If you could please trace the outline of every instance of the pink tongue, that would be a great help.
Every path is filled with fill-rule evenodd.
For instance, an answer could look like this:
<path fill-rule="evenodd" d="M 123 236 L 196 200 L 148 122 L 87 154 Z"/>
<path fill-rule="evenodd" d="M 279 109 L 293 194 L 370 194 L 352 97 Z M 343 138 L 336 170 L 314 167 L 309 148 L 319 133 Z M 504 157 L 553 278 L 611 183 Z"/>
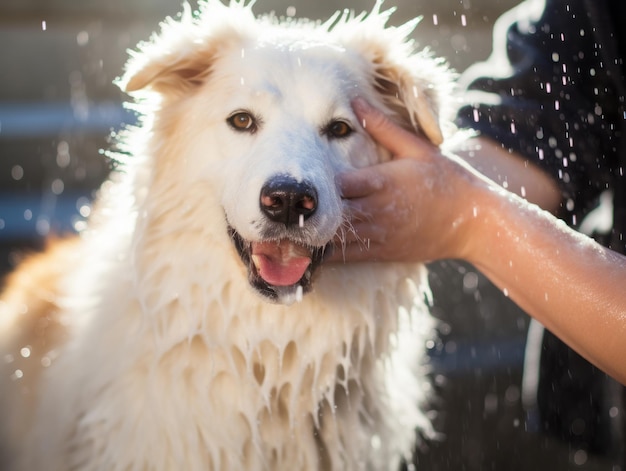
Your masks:
<path fill-rule="evenodd" d="M 252 260 L 256 267 L 258 273 L 264 281 L 271 285 L 278 286 L 289 286 L 298 282 L 303 276 L 311 262 L 309 250 L 303 247 L 297 245 L 287 240 L 282 240 L 278 242 L 270 242 L 252 243 Z"/>

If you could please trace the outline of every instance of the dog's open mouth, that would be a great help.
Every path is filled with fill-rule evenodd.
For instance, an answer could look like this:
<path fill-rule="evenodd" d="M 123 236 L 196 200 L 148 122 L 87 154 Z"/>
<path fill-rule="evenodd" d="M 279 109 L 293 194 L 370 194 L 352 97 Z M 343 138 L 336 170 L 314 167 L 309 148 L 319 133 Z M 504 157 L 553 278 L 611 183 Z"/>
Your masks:
<path fill-rule="evenodd" d="M 251 285 L 263 295 L 275 301 L 289 303 L 299 299 L 305 293 L 311 290 L 311 282 L 313 274 L 322 262 L 329 245 L 321 247 L 310 247 L 287 238 L 258 242 L 247 242 L 233 228 L 229 226 L 229 234 L 248 272 L 248 279 Z"/>

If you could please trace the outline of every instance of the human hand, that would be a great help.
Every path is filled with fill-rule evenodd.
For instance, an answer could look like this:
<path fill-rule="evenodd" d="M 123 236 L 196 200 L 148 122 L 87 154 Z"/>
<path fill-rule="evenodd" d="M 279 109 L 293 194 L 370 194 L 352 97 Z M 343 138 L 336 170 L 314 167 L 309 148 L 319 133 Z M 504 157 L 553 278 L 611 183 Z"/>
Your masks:
<path fill-rule="evenodd" d="M 444 156 L 440 149 L 422 137 L 404 129 L 394 123 L 386 116 L 361 99 L 355 99 L 353 106 L 360 121 L 365 123 L 365 128 L 376 141 L 390 151 L 393 157 L 391 161 L 342 174 L 338 178 L 338 182 L 349 209 L 351 226 L 344 228 L 337 238 L 337 246 L 330 261 L 401 261 L 422 262 L 445 258 L 462 257 L 469 234 L 467 224 L 474 215 L 472 199 L 477 190 L 489 186 L 487 182 L 466 164 L 453 156 Z"/>

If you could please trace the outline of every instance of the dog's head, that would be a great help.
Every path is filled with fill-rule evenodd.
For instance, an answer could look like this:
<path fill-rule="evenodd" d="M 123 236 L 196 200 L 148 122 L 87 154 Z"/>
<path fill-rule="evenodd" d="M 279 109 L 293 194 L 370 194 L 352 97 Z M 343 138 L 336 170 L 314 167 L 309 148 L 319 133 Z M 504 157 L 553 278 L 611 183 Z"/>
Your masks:
<path fill-rule="evenodd" d="M 359 95 L 387 111 L 401 124 L 422 133 L 438 145 L 443 139 L 439 124 L 441 84 L 446 76 L 443 67 L 424 53 L 414 53 L 407 37 L 414 25 L 397 28 L 385 27 L 390 12 L 381 12 L 379 3 L 369 15 L 337 14 L 324 24 L 268 17 L 257 19 L 243 2 L 233 2 L 228 8 L 216 0 L 208 0 L 196 16 L 187 9 L 178 21 L 166 20 L 160 34 L 140 47 L 140 52 L 133 55 L 120 82 L 125 90 L 152 104 L 155 132 L 176 135 L 176 160 L 166 166 L 179 184 L 197 187 L 197 182 L 206 182 L 205 189 L 220 205 L 226 221 L 220 230 L 229 235 L 247 271 L 250 284 L 261 294 L 274 301 L 288 303 L 310 290 L 313 274 L 332 245 L 336 234 L 350 225 L 334 176 L 350 168 L 367 166 L 389 158 L 367 135 L 351 109 L 351 101 Z M 172 154 L 173 148 L 161 151 Z"/>

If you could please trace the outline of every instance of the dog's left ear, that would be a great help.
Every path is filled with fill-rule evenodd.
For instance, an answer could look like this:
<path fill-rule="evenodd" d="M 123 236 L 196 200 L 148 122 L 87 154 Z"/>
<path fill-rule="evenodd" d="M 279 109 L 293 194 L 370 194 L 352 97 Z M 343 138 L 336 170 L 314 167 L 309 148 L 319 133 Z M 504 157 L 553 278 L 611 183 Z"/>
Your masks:
<path fill-rule="evenodd" d="M 440 123 L 442 113 L 445 113 L 445 95 L 450 95 L 452 91 L 452 75 L 445 63 L 432 57 L 428 51 L 415 52 L 413 42 L 409 37 L 419 20 L 415 20 L 398 27 L 385 27 L 393 10 L 381 11 L 382 1 L 378 1 L 372 12 L 354 17 L 348 13 L 332 18 L 325 24 L 349 50 L 357 51 L 365 60 L 369 68 L 375 90 L 380 93 L 383 103 L 396 114 L 401 124 L 422 133 L 437 146 L 445 140 Z"/>

